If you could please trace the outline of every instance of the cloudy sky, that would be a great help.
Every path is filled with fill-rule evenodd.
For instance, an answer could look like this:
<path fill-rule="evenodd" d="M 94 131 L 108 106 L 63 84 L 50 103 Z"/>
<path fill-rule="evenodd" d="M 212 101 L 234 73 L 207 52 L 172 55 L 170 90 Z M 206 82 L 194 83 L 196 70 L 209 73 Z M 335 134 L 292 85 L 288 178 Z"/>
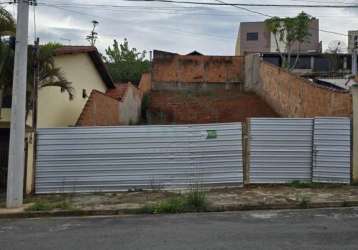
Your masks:
<path fill-rule="evenodd" d="M 186 53 L 197 50 L 205 54 L 216 55 L 233 55 L 239 24 L 243 21 L 263 21 L 266 17 L 228 6 L 198 6 L 167 3 L 157 3 L 131 2 L 120 0 L 38 0 L 39 6 L 36 7 L 36 31 L 42 42 L 55 41 L 65 44 L 78 45 L 87 45 L 85 38 L 89 33 L 92 27 L 91 20 L 97 20 L 99 24 L 96 30 L 100 35 L 96 45 L 102 52 L 114 39 L 121 40 L 128 38 L 130 46 L 149 51 L 155 49 L 170 51 L 181 53 Z M 274 16 L 293 16 L 302 11 L 320 19 L 320 29 L 343 33 L 353 29 L 358 29 L 358 9 L 347 8 L 337 9 L 309 9 L 266 7 L 248 7 L 252 10 L 261 12 Z M 294 0 L 274 0 L 269 3 L 286 4 L 318 4 L 322 3 L 329 4 L 358 3 L 358 0 L 342 1 L 326 0 L 304 0 L 300 1 Z M 320 38 L 326 48 L 331 40 L 342 40 L 346 42 L 348 37 L 320 32 Z M 32 6 L 30 16 L 30 39 L 33 40 L 34 34 L 34 18 Z M 265 3 L 264 1 L 250 0 L 228 0 L 225 2 L 236 3 Z M 11 6 L 7 9 L 16 14 L 15 6 Z M 196 0 L 200 2 L 215 2 L 215 0 Z"/>

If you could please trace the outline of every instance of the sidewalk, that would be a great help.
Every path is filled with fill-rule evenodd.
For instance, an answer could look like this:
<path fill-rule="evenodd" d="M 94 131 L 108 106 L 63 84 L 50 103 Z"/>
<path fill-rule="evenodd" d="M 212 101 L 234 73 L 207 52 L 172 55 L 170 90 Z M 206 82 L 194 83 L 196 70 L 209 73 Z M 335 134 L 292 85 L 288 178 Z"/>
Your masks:
<path fill-rule="evenodd" d="M 273 209 L 304 208 L 354 206 L 358 206 L 358 186 L 318 185 L 303 187 L 303 184 L 283 186 L 279 185 L 271 186 L 253 186 L 242 188 L 234 188 L 212 189 L 206 192 L 207 202 L 207 207 L 204 211 L 223 211 Z M 74 215 L 98 215 L 121 214 L 146 213 L 145 208 L 160 203 L 169 199 L 174 199 L 185 195 L 180 193 L 161 191 L 143 191 L 141 192 L 105 193 L 87 194 L 45 195 L 34 196 L 26 198 L 24 207 L 21 209 L 4 209 L 5 203 L 0 201 L 0 218 L 15 217 L 24 217 Z"/>

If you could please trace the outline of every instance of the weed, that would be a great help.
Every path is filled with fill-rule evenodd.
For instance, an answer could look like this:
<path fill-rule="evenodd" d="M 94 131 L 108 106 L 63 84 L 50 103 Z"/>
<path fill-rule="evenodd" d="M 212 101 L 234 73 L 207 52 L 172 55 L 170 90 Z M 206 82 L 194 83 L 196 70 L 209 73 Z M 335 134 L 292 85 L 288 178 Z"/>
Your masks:
<path fill-rule="evenodd" d="M 196 212 L 202 212 L 207 211 L 208 204 L 207 199 L 207 194 L 203 191 L 197 188 L 193 188 L 188 194 L 181 195 L 164 200 L 156 204 L 152 205 L 147 205 L 141 208 L 139 212 L 148 213 L 160 214 L 167 213 L 173 213 Z"/>
<path fill-rule="evenodd" d="M 180 213 L 185 211 L 186 203 L 185 205 L 185 200 L 181 197 L 172 197 L 174 198 L 170 198 L 161 202 L 155 206 L 153 212 L 157 214 L 166 213 Z"/>
<path fill-rule="evenodd" d="M 302 198 L 299 203 L 299 207 L 303 209 L 307 209 L 309 207 L 310 199 L 307 197 L 302 197 Z"/>
<path fill-rule="evenodd" d="M 69 210 L 71 209 L 71 205 L 67 202 L 65 201 L 57 202 L 39 201 L 38 201 L 33 204 L 33 205 L 26 209 L 26 211 L 49 211 L 57 209 L 58 210 Z"/>
<path fill-rule="evenodd" d="M 207 210 L 208 203 L 207 200 L 207 194 L 197 186 L 196 186 L 187 194 L 186 199 L 186 204 L 189 209 L 190 207 L 190 210 L 193 210 L 198 212 Z"/>

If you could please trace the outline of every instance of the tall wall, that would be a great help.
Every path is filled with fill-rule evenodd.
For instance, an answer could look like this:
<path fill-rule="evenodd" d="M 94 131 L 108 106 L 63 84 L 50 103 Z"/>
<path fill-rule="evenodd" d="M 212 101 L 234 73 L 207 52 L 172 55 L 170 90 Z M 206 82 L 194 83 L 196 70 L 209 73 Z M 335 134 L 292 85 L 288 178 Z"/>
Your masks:
<path fill-rule="evenodd" d="M 348 91 L 338 90 L 315 84 L 308 80 L 300 77 L 283 69 L 266 62 L 259 61 L 259 67 L 252 67 L 245 70 L 248 75 L 246 83 L 246 88 L 253 90 L 265 99 L 265 100 L 280 116 L 287 117 L 304 117 L 327 116 L 352 116 L 352 96 Z M 258 74 L 258 78 L 252 78 L 255 74 Z"/>
<path fill-rule="evenodd" d="M 140 91 L 135 87 L 131 84 L 129 84 L 122 98 L 118 100 L 105 94 L 95 90 L 92 91 L 90 96 L 77 122 L 76 126 L 111 126 L 126 125 L 135 124 L 140 121 L 141 113 L 141 109 L 142 95 Z"/>
<path fill-rule="evenodd" d="M 191 56 L 172 55 L 154 58 L 152 70 L 152 75 L 153 89 L 168 88 L 177 86 L 179 84 L 192 86 L 204 84 L 209 85 L 220 84 L 218 85 L 229 84 L 238 84 L 243 82 L 244 76 L 244 57 L 216 56 Z"/>
<path fill-rule="evenodd" d="M 91 93 L 89 98 L 77 122 L 76 126 L 114 126 L 120 124 L 119 111 L 119 101 L 104 94 L 98 91 L 94 90 Z"/>
<path fill-rule="evenodd" d="M 152 87 L 151 73 L 143 73 L 141 77 L 141 79 L 138 88 L 143 94 L 145 94 L 151 91 Z"/>

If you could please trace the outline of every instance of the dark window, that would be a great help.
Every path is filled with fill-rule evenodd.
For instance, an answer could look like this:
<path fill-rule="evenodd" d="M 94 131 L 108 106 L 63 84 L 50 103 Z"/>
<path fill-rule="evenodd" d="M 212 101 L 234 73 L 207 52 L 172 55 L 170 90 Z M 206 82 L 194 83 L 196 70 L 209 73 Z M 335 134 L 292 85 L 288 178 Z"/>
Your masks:
<path fill-rule="evenodd" d="M 88 97 L 86 89 L 83 89 L 82 93 L 82 97 L 85 98 L 87 98 Z"/>
<path fill-rule="evenodd" d="M 249 32 L 251 33 L 247 33 L 247 41 L 257 41 L 258 39 L 258 32 Z"/>

